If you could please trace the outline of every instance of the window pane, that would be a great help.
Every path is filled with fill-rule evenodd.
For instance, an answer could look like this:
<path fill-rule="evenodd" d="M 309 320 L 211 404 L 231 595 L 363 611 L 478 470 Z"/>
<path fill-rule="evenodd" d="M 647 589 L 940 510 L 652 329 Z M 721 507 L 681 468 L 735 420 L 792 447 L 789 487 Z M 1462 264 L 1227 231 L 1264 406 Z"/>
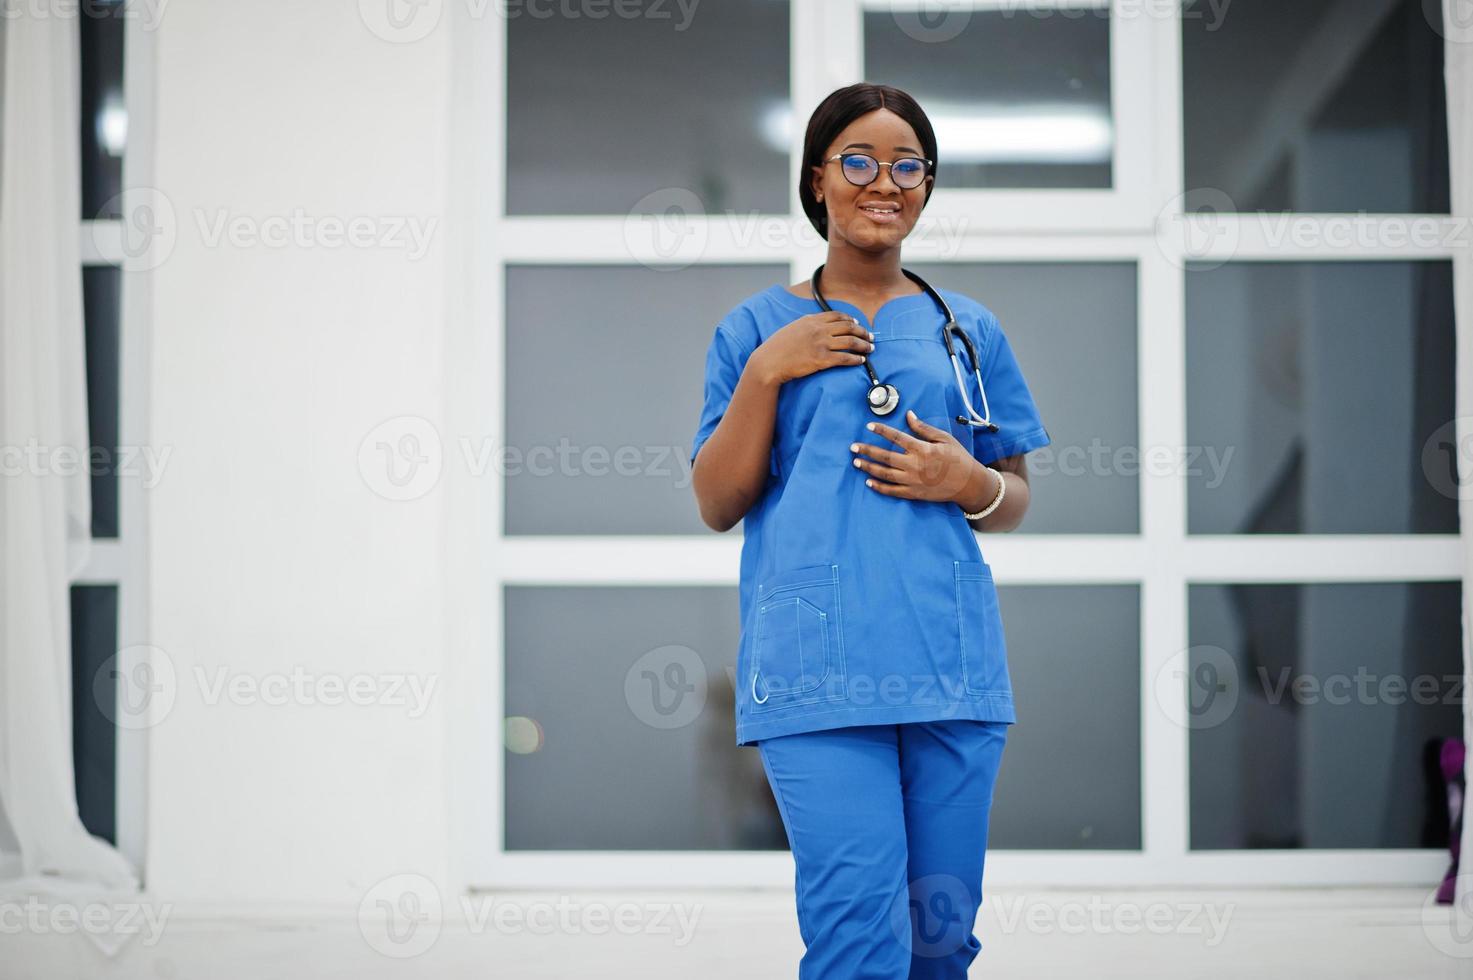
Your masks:
<path fill-rule="evenodd" d="M 786 847 L 786 837 L 756 750 L 735 746 L 733 677 L 739 636 L 738 590 L 728 587 L 511 587 L 505 589 L 506 686 L 505 849 L 552 849 L 769 849 Z"/>
<path fill-rule="evenodd" d="M 72 586 L 71 593 L 72 664 L 72 729 L 76 795 L 82 822 L 89 832 L 115 844 L 116 756 L 116 727 L 110 719 L 117 716 L 112 709 L 117 693 L 116 678 L 106 666 L 117 650 L 117 586 Z"/>
<path fill-rule="evenodd" d="M 1449 212 L 1448 151 L 1440 3 L 1412 0 L 1389 3 L 1348 3 L 1337 0 L 1233 0 L 1230 7 L 1204 1 L 1186 3 L 1183 20 L 1183 100 L 1187 209 L 1292 211 Z"/>
<path fill-rule="evenodd" d="M 118 494 L 119 394 L 119 351 L 120 271 L 116 266 L 88 267 L 83 270 L 83 284 L 89 429 L 92 458 L 89 462 L 91 472 L 92 516 L 91 533 L 94 538 L 116 538 L 119 534 Z"/>
<path fill-rule="evenodd" d="M 937 287 L 957 290 L 984 304 L 996 314 L 1016 355 L 1052 443 L 1029 454 L 1030 507 L 1021 530 L 1031 533 L 1138 533 L 1139 523 L 1136 266 L 1132 263 L 1063 263 L 931 264 L 906 265 Z"/>
<path fill-rule="evenodd" d="M 1451 263 L 1437 262 L 1233 263 L 1219 267 L 1189 265 L 1186 283 L 1188 443 L 1198 459 L 1189 472 L 1189 530 L 1193 533 L 1457 533 L 1457 473 L 1453 451 L 1454 340 Z"/>
<path fill-rule="evenodd" d="M 930 118 L 938 143 L 938 184 L 950 187 L 993 188 L 1110 188 L 1115 133 L 1111 108 L 1109 16 L 1105 9 L 964 10 L 954 3 L 928 15 L 899 4 L 896 10 L 867 12 L 864 17 L 864 77 L 892 83 L 915 97 Z"/>
<path fill-rule="evenodd" d="M 989 847 L 1012 849 L 1139 849 L 1141 845 L 1139 590 L 1136 586 L 1007 586 L 999 588 L 1018 723 L 1011 727 L 993 803 Z"/>
<path fill-rule="evenodd" d="M 706 352 L 718 320 L 741 300 L 776 283 L 792 282 L 786 265 L 695 266 L 678 272 L 657 272 L 641 266 L 512 266 L 507 269 L 505 516 L 507 534 L 677 534 L 710 533 L 700 519 L 690 482 L 689 445 L 701 410 Z"/>
<path fill-rule="evenodd" d="M 1459 585 L 1450 582 L 1288 585 L 1197 585 L 1189 591 L 1190 681 L 1191 846 L 1195 849 L 1447 847 L 1445 796 L 1430 790 L 1422 766 L 1429 739 L 1462 736 L 1462 704 Z"/>
<path fill-rule="evenodd" d="M 80 131 L 82 219 L 121 217 L 116 208 L 103 209 L 121 190 L 121 166 L 127 131 L 127 113 L 124 99 L 123 78 L 125 6 L 120 2 L 92 0 L 79 8 L 81 86 L 80 91 Z"/>
<path fill-rule="evenodd" d="M 628 16 L 615 4 L 609 16 L 543 14 L 513 13 L 508 20 L 506 213 L 514 215 L 661 213 L 669 203 L 663 194 L 643 201 L 655 191 L 682 188 L 696 194 L 707 212 L 788 213 L 792 180 L 787 163 L 792 126 L 789 92 L 789 4 L 772 0 L 725 0 L 702 5 L 633 5 Z"/>

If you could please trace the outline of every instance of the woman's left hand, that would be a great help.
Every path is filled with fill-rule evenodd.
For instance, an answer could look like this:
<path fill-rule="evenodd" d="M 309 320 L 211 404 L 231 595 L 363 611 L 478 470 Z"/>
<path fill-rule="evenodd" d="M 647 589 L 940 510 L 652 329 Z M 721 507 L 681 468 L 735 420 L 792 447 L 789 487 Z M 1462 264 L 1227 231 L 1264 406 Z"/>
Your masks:
<path fill-rule="evenodd" d="M 910 499 L 950 502 L 962 495 L 982 464 L 947 431 L 920 420 L 912 411 L 907 411 L 906 421 L 915 434 L 906 433 L 877 421 L 868 423 L 867 428 L 895 443 L 901 451 L 861 442 L 851 444 L 855 465 L 869 475 L 866 484 L 882 494 Z"/>

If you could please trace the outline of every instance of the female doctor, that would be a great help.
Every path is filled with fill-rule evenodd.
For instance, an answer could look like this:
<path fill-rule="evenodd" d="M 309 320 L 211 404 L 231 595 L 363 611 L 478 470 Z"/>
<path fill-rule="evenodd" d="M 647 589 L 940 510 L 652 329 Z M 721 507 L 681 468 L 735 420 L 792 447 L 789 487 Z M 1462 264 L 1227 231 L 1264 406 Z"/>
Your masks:
<path fill-rule="evenodd" d="M 963 978 L 981 946 L 972 931 L 979 906 L 991 800 L 1008 726 L 1016 721 L 996 591 L 973 530 L 1004 531 L 1018 526 L 1030 502 L 1024 454 L 1050 442 L 1010 346 L 991 310 L 961 293 L 933 289 L 901 266 L 901 245 L 929 200 L 938 167 L 934 129 L 915 99 L 894 87 L 861 83 L 834 91 L 816 108 L 807 125 L 799 190 L 805 213 L 828 243 L 826 261 L 805 284 L 772 286 L 737 305 L 717 325 L 707 353 L 703 409 L 692 451 L 693 485 L 704 523 L 722 532 L 745 520 L 739 589 L 742 635 L 737 664 L 736 744 L 757 746 L 793 853 L 803 980 Z"/>

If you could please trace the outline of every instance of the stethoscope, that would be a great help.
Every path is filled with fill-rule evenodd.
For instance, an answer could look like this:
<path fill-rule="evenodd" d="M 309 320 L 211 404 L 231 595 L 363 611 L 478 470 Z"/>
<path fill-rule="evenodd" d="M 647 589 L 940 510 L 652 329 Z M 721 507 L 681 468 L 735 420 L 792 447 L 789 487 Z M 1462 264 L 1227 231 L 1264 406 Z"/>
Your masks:
<path fill-rule="evenodd" d="M 956 421 L 966 425 L 980 426 L 991 432 L 998 432 L 998 426 L 991 421 L 976 350 L 968 335 L 957 323 L 948 305 L 938 292 L 920 277 L 909 270 L 901 269 L 903 274 L 922 288 L 938 305 L 946 320 L 942 330 L 943 339 L 954 371 L 956 382 L 969 416 L 956 415 Z M 899 404 L 899 393 L 895 386 L 879 380 L 866 355 L 862 363 L 872 383 L 865 398 L 874 415 L 884 416 L 893 411 Z M 967 355 L 982 399 L 983 413 L 979 415 L 970 402 L 952 338 L 954 334 L 960 340 Z M 820 292 L 820 276 L 824 266 L 820 265 L 812 274 L 811 283 L 813 297 L 824 311 L 833 311 Z"/>

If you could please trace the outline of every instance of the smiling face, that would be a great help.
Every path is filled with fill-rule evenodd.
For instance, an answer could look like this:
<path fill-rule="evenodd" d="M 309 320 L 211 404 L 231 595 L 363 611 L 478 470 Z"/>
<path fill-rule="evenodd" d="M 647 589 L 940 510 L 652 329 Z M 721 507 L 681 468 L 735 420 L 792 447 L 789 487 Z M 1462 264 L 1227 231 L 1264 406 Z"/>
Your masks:
<path fill-rule="evenodd" d="M 929 172 L 918 186 L 908 189 L 897 186 L 890 176 L 891 167 L 881 166 L 874 181 L 861 187 L 852 183 L 844 176 L 841 160 L 812 167 L 812 187 L 819 204 L 827 209 L 829 241 L 841 240 L 866 251 L 881 251 L 898 246 L 916 224 L 934 177 Z M 862 152 L 883 163 L 906 157 L 927 157 L 911 125 L 889 109 L 875 109 L 855 119 L 833 140 L 821 157 L 825 160 L 839 153 Z"/>

